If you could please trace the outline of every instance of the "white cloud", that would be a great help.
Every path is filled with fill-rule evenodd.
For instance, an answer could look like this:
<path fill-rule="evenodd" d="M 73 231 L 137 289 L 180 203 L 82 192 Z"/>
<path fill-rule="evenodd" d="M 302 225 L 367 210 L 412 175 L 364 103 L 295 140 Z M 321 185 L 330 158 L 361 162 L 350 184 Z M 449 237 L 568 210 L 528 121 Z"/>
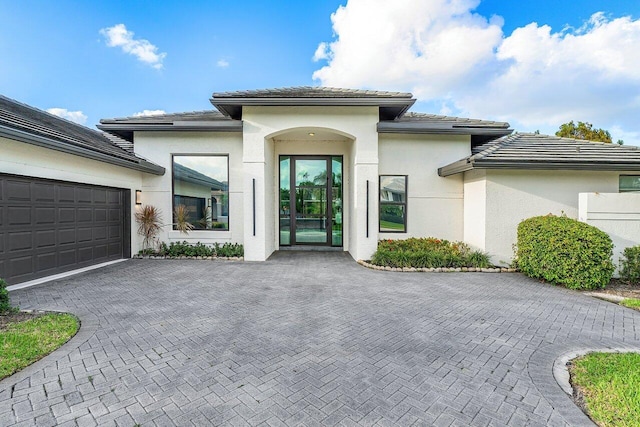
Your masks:
<path fill-rule="evenodd" d="M 143 110 L 144 111 L 134 113 L 132 117 L 143 117 L 161 115 L 165 114 L 167 113 L 163 110 L 145 110 L 147 109 Z"/>
<path fill-rule="evenodd" d="M 84 125 L 86 122 L 88 117 L 81 111 L 70 111 L 66 109 L 62 108 L 50 108 L 46 110 L 49 113 L 68 120 L 76 123 Z"/>
<path fill-rule="evenodd" d="M 221 68 L 225 68 L 229 66 L 230 65 L 228 61 L 224 59 L 221 59 L 217 61 L 216 65 Z"/>
<path fill-rule="evenodd" d="M 331 16 L 335 38 L 331 43 L 320 42 L 313 60 L 326 60 L 326 64 L 313 74 L 313 78 L 328 86 L 360 87 L 411 91 L 422 101 L 427 101 L 455 114 L 504 120 L 532 129 L 556 129 L 561 123 L 571 120 L 588 121 L 599 127 L 613 129 L 628 136 L 640 134 L 640 51 L 640 20 L 624 17 L 613 19 L 600 12 L 595 14 L 578 29 L 565 28 L 556 33 L 548 26 L 534 23 L 518 28 L 509 36 L 503 35 L 501 17 L 486 18 L 473 12 L 479 0 L 405 0 L 394 2 L 383 0 L 349 0 L 346 6 L 342 6 Z"/>
<path fill-rule="evenodd" d="M 158 47 L 154 45 L 147 40 L 143 39 L 134 39 L 134 33 L 128 30 L 124 24 L 118 24 L 111 27 L 101 29 L 100 32 L 106 39 L 107 46 L 112 47 L 120 47 L 122 51 L 134 56 L 140 61 L 149 65 L 156 69 L 163 69 L 163 61 L 167 54 L 165 53 L 158 53 Z"/>

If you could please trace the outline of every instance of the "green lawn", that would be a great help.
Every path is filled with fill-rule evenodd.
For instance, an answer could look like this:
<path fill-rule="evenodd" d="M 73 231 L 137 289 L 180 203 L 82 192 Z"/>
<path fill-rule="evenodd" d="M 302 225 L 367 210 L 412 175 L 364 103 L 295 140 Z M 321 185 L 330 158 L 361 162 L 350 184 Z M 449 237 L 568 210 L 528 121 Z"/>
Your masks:
<path fill-rule="evenodd" d="M 398 223 L 387 221 L 381 220 L 380 223 L 380 229 L 385 230 L 401 230 L 405 227 L 403 223 Z"/>
<path fill-rule="evenodd" d="M 592 353 L 575 360 L 571 368 L 572 385 L 579 388 L 585 397 L 585 403 L 589 416 L 600 426 L 640 426 L 640 354 L 634 353 Z"/>
<path fill-rule="evenodd" d="M 636 309 L 640 310 L 640 299 L 632 298 L 628 298 L 620 302 L 620 304 L 627 307 Z"/>
<path fill-rule="evenodd" d="M 68 314 L 46 314 L 39 317 L 17 323 L 9 324 L 4 330 L 0 331 L 0 379 L 11 375 L 45 356 L 58 348 L 76 334 L 79 324 L 76 317 Z"/>

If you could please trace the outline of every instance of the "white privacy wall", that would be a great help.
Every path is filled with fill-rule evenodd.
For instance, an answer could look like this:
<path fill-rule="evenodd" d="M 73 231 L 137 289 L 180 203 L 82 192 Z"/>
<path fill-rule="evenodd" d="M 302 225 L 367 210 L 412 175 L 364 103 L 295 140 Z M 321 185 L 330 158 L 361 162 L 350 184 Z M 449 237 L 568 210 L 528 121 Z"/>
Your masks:
<path fill-rule="evenodd" d="M 0 173 L 12 174 L 33 177 L 127 189 L 131 190 L 130 206 L 135 206 L 135 190 L 141 187 L 143 176 L 152 176 L 144 173 L 126 168 L 108 164 L 103 162 L 69 154 L 0 137 L 1 154 L 0 159 Z M 132 253 L 136 253 L 141 240 L 136 233 L 137 227 L 132 214 L 131 224 L 132 246 Z"/>
<path fill-rule="evenodd" d="M 206 244 L 231 242 L 242 243 L 244 234 L 243 203 L 242 133 L 214 132 L 135 132 L 134 141 L 134 151 L 140 156 L 165 168 L 167 172 L 162 176 L 145 175 L 142 181 L 142 205 L 152 205 L 160 209 L 165 224 L 158 238 L 167 243 L 186 240 L 191 243 L 201 242 Z M 186 235 L 171 228 L 173 204 L 172 187 L 172 155 L 187 155 L 228 155 L 229 161 L 229 230 L 193 230 Z M 132 251 L 137 252 L 135 246 Z"/>
<path fill-rule="evenodd" d="M 580 193 L 579 198 L 579 220 L 588 224 L 592 225 L 609 234 L 614 244 L 614 251 L 613 260 L 618 268 L 623 249 L 640 244 L 640 193 Z"/>
<path fill-rule="evenodd" d="M 485 249 L 492 258 L 492 262 L 501 265 L 508 265 L 513 260 L 513 246 L 516 242 L 518 225 L 521 221 L 530 217 L 549 214 L 559 215 L 563 213 L 571 218 L 578 219 L 579 193 L 586 192 L 596 192 L 609 193 L 618 191 L 618 177 L 622 172 L 560 171 L 548 170 L 550 171 L 486 170 L 486 212 Z"/>
<path fill-rule="evenodd" d="M 463 177 L 459 174 L 447 177 L 440 177 L 437 172 L 438 168 L 468 156 L 470 151 L 470 136 L 381 134 L 379 140 L 379 175 L 408 175 L 407 214 L 407 233 L 380 233 L 380 239 L 403 239 L 411 237 L 434 237 L 451 240 L 463 240 Z M 377 219 L 379 198 L 376 181 L 376 191 L 371 193 L 376 203 L 371 205 Z M 379 230 L 377 221 L 374 229 Z"/>

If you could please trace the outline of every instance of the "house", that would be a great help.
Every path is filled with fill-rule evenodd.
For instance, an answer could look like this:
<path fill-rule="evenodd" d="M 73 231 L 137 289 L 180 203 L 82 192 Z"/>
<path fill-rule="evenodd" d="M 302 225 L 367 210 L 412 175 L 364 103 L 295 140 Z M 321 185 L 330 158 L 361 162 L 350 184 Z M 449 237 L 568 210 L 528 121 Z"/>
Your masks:
<path fill-rule="evenodd" d="M 163 242 L 243 243 L 246 261 L 265 261 L 275 250 L 316 249 L 347 251 L 355 259 L 369 259 L 379 240 L 429 236 L 464 241 L 491 254 L 494 262 L 510 262 L 517 223 L 524 218 L 549 212 L 578 217 L 580 192 L 616 193 L 637 187 L 640 174 L 640 151 L 631 148 L 535 135 L 514 134 L 507 123 L 408 112 L 416 100 L 408 93 L 312 87 L 214 93 L 211 102 L 215 110 L 101 120 L 96 132 L 3 97 L 0 101 L 0 207 L 3 213 L 0 229 L 0 275 L 15 283 L 55 272 L 129 256 L 142 245 L 132 215 L 138 203 L 160 208 L 166 224 L 158 237 Z M 172 227 L 174 207 L 184 205 L 195 228 L 186 235 Z"/>

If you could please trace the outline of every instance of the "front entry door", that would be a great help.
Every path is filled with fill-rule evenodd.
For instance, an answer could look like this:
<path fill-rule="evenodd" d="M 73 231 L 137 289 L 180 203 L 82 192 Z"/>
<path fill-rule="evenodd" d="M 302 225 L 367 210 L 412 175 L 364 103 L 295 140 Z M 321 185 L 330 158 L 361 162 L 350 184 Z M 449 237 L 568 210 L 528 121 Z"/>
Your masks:
<path fill-rule="evenodd" d="M 280 246 L 295 245 L 342 246 L 342 156 L 280 156 L 280 201 L 279 205 L 280 229 Z"/>

